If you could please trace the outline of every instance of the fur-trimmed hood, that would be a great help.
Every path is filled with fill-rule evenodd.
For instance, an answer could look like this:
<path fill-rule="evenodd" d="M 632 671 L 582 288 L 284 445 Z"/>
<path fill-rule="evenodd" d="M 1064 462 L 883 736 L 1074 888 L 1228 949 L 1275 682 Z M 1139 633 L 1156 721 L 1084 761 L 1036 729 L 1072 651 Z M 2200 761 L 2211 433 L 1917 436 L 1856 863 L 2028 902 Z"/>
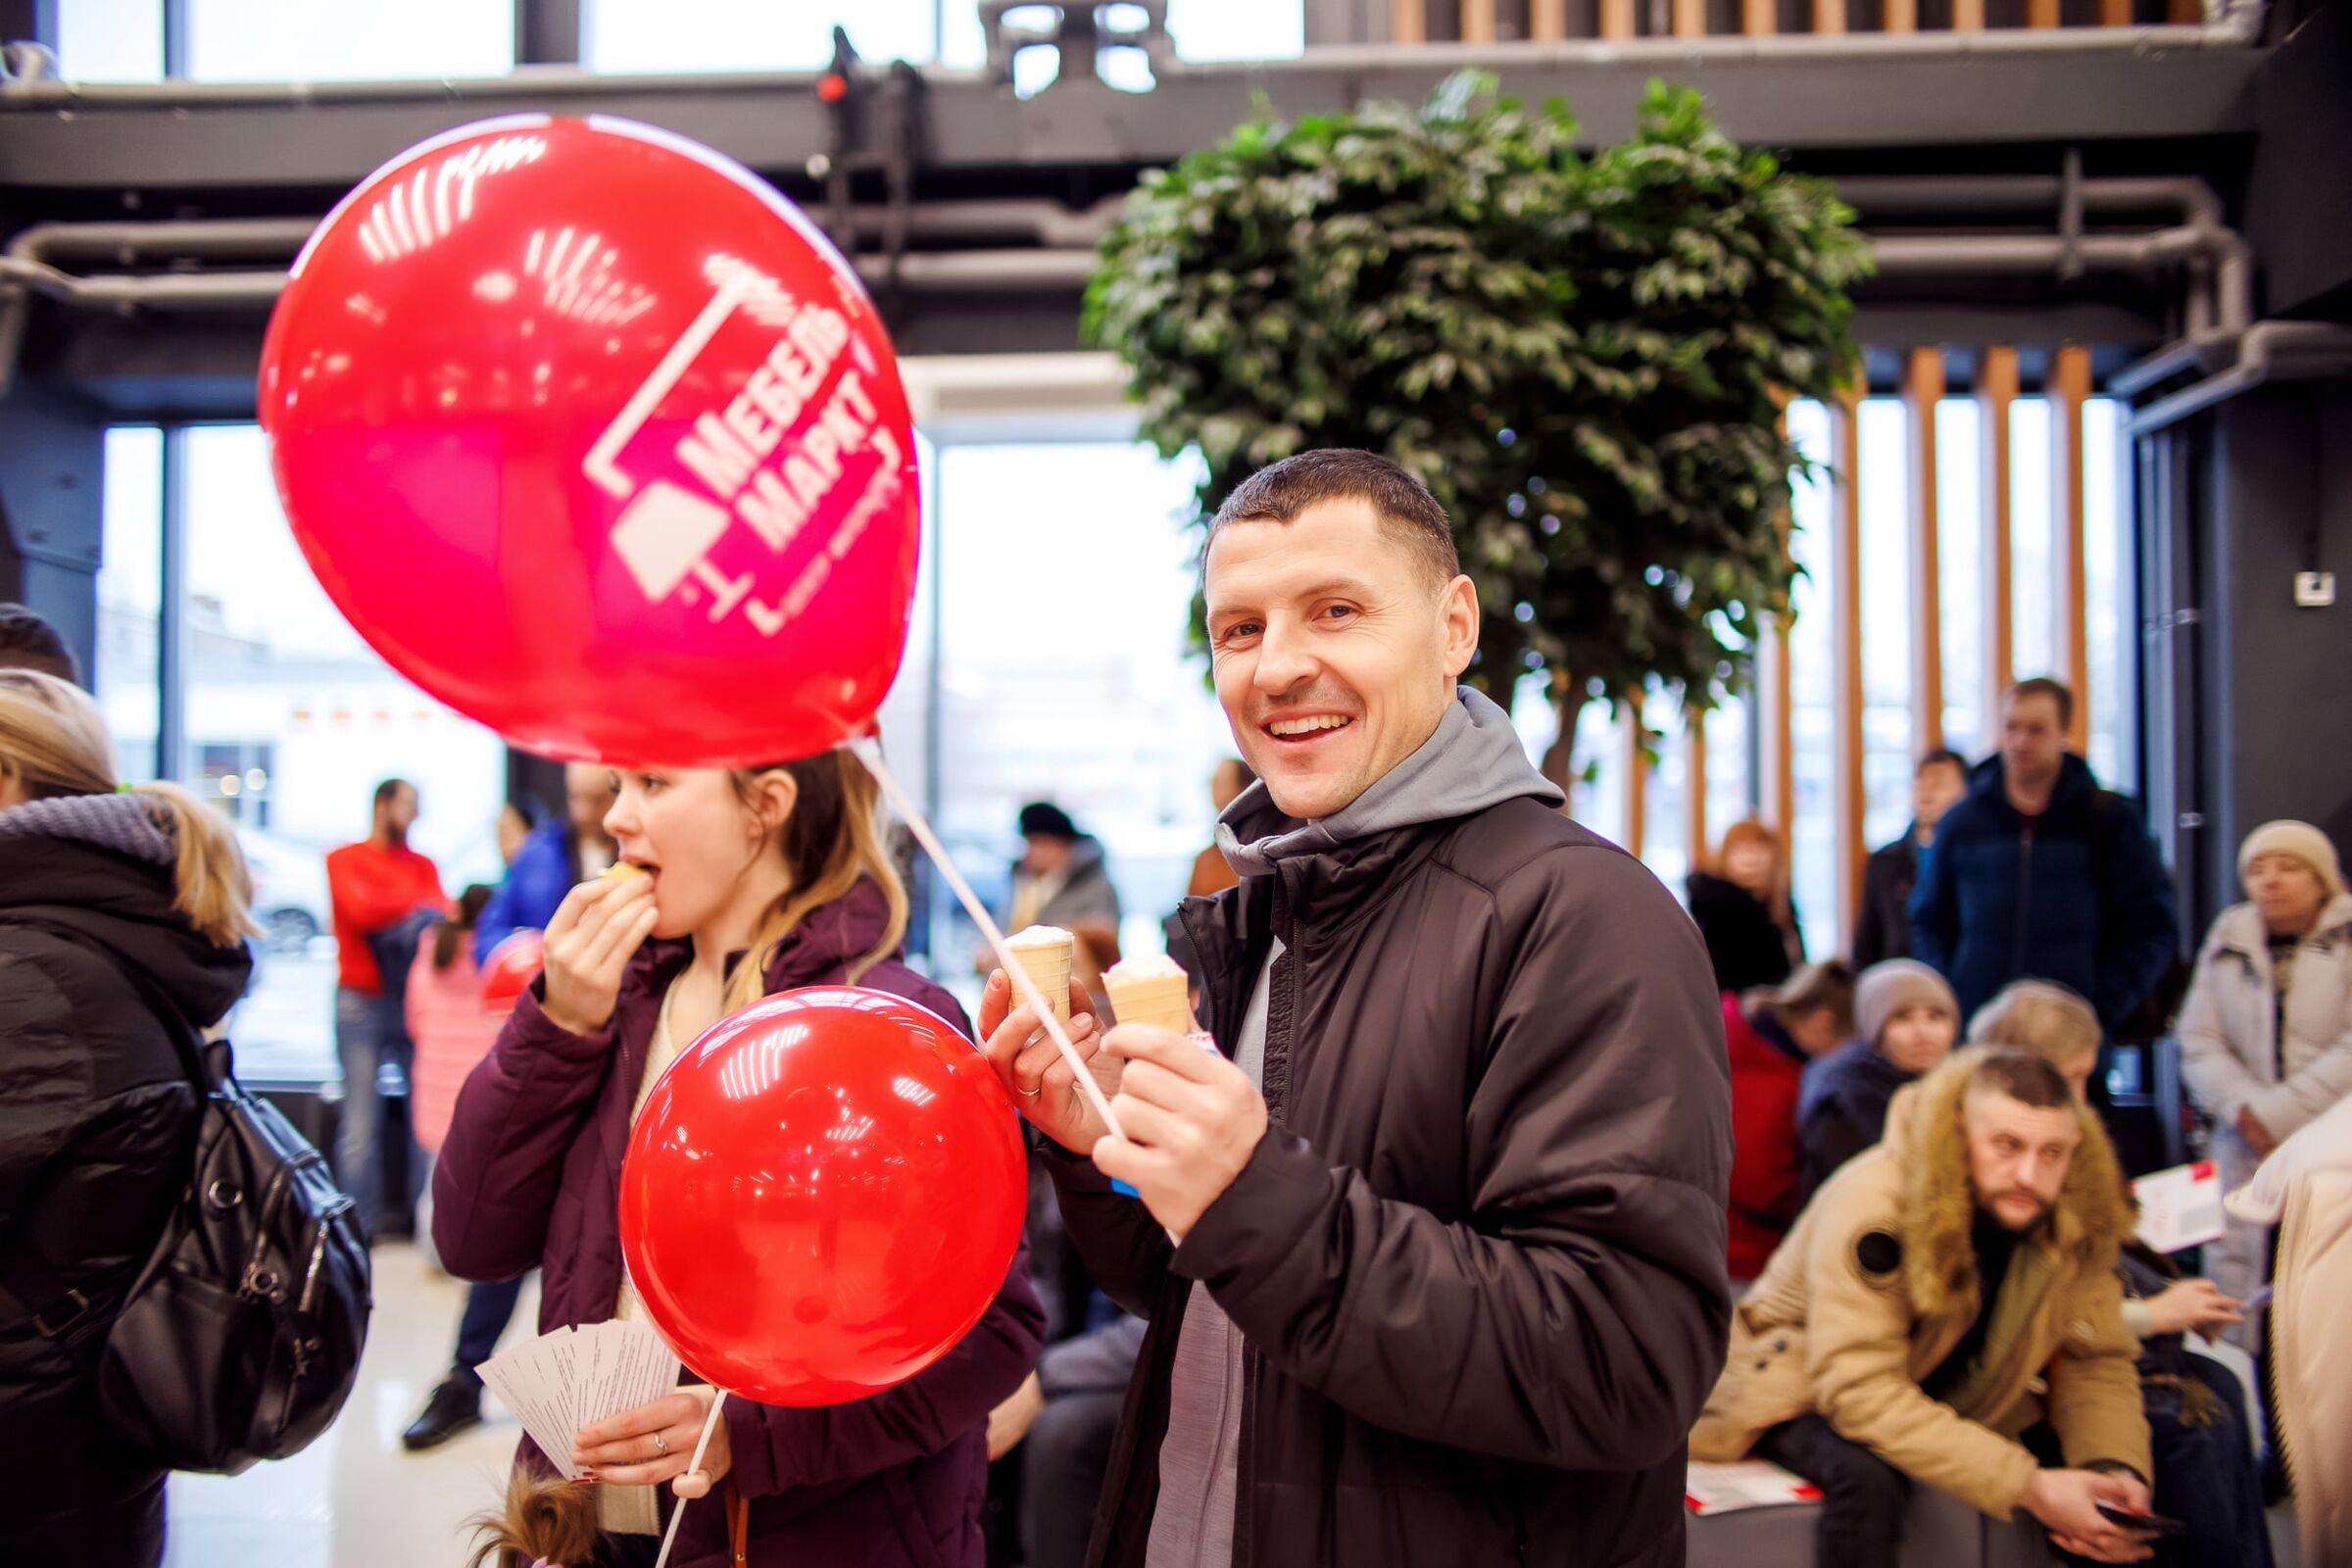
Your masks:
<path fill-rule="evenodd" d="M 1913 1304 L 1924 1313 L 1974 1312 L 1979 1285 L 1972 1239 L 1977 1202 L 1970 1184 L 1961 1103 L 1969 1079 L 1988 1048 L 1974 1048 L 1955 1053 L 1922 1079 L 1899 1090 L 1889 1105 L 1885 1142 L 1904 1173 L 1903 1260 L 1906 1287 Z M 2058 1249 L 2079 1251 L 2090 1266 L 2111 1270 L 2120 1242 L 2134 1228 L 2135 1216 L 2117 1157 L 2096 1113 L 2078 1103 L 2075 1116 L 2082 1135 L 2049 1225 L 2049 1239 Z"/>

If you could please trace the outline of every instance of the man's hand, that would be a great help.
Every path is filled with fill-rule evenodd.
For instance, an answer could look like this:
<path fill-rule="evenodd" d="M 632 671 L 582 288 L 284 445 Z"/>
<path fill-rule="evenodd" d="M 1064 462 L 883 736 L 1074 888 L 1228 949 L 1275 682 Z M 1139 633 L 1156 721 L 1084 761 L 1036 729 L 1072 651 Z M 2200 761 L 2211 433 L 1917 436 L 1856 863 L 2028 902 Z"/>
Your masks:
<path fill-rule="evenodd" d="M 641 1406 L 580 1429 L 575 1438 L 573 1463 L 592 1469 L 595 1482 L 613 1485 L 657 1485 L 673 1479 L 675 1495 L 688 1501 L 706 1495 L 732 1468 L 728 1429 L 723 1419 L 714 1426 L 700 1469 L 688 1470 L 715 1393 L 710 1386 L 688 1386 Z"/>
<path fill-rule="evenodd" d="M 2148 1488 L 2132 1476 L 2078 1469 L 2038 1470 L 2020 1500 L 2048 1530 L 2053 1544 L 2063 1550 L 2100 1562 L 2122 1563 L 2148 1560 L 2153 1554 L 2152 1536 L 2119 1527 L 2096 1510 L 2100 1500 L 2137 1513 L 2150 1511 Z"/>
<path fill-rule="evenodd" d="M 2269 1129 L 2250 1106 L 2241 1106 L 2235 1119 L 2236 1130 L 2259 1158 L 2267 1158 L 2276 1149 L 2277 1141 Z"/>
<path fill-rule="evenodd" d="M 2146 1301 L 2153 1332 L 2158 1335 L 2196 1331 L 2201 1333 L 2242 1321 L 2242 1301 L 2224 1295 L 2210 1279 L 2194 1278 L 2179 1281 Z"/>
<path fill-rule="evenodd" d="M 1045 1406 L 1040 1377 L 1033 1371 L 1009 1398 L 990 1411 L 986 1429 L 987 1452 L 991 1463 L 1002 1458 L 1020 1444 Z"/>
<path fill-rule="evenodd" d="M 1072 1152 L 1084 1154 L 1108 1131 L 1076 1084 L 1074 1073 L 1029 1005 L 1013 1006 L 1012 985 L 1001 968 L 990 973 L 979 1009 L 978 1030 L 986 1056 L 1023 1116 Z M 1068 1034 L 1106 1099 L 1120 1090 L 1120 1062 L 1102 1054 L 1098 1022 L 1087 1010 L 1092 1004 L 1082 984 L 1074 979 L 1070 986 Z"/>
<path fill-rule="evenodd" d="M 1127 1137 L 1103 1137 L 1093 1149 L 1094 1163 L 1106 1175 L 1133 1185 L 1152 1215 L 1179 1243 L 1243 1170 L 1269 1126 L 1263 1098 L 1239 1066 L 1167 1029 L 1134 1023 L 1112 1029 L 1103 1050 L 1126 1063 L 1112 1109 Z"/>

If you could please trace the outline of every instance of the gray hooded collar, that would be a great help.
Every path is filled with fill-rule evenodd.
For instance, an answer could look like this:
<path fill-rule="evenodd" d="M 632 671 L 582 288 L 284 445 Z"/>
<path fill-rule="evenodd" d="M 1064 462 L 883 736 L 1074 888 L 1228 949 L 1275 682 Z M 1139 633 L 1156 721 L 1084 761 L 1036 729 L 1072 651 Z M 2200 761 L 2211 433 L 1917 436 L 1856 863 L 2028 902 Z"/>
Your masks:
<path fill-rule="evenodd" d="M 1469 687 L 1460 687 L 1428 740 L 1350 804 L 1327 818 L 1306 823 L 1280 812 L 1263 782 L 1253 784 L 1225 810 L 1215 830 L 1218 847 L 1234 869 L 1245 877 L 1269 874 L 1283 859 L 1319 853 L 1395 829 L 1467 816 L 1519 797 L 1531 797 L 1555 807 L 1563 803 L 1564 794 L 1532 766 L 1505 710 Z"/>

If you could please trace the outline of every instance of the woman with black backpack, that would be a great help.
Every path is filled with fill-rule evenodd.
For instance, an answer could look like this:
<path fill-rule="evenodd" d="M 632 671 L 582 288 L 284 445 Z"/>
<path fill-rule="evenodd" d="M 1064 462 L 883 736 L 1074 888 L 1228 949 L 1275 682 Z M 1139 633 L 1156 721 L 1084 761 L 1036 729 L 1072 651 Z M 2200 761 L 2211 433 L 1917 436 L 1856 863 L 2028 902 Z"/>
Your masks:
<path fill-rule="evenodd" d="M 181 1049 L 140 988 L 170 1001 L 193 1030 L 215 1025 L 244 991 L 250 974 L 250 877 L 227 820 L 168 782 L 118 792 L 111 741 L 97 708 L 80 690 L 42 673 L 0 668 L 0 1470 L 8 1501 L 0 1507 L 0 1562 L 153 1566 L 163 1557 L 166 1470 L 157 1458 L 124 1443 L 104 1414 L 90 1360 L 173 1213 L 189 1178 L 201 1108 Z"/>

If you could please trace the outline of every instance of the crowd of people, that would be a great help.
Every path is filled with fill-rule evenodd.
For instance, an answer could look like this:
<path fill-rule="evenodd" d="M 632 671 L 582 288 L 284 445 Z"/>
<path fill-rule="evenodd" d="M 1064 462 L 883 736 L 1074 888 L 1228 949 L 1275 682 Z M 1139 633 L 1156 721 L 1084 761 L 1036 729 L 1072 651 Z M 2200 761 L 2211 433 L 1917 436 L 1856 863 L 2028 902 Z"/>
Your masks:
<path fill-rule="evenodd" d="M 2266 1563 L 2264 1412 L 2294 1388 L 2249 1388 L 2205 1343 L 2231 1334 L 2255 1351 L 2273 1232 L 2236 1221 L 2204 1279 L 2137 1243 L 2132 1192 L 2092 1090 L 2107 1046 L 2168 1028 L 2180 945 L 2170 879 L 2136 810 L 2066 748 L 2073 694 L 2039 679 L 2007 693 L 1995 757 L 1924 756 L 1912 826 L 1870 860 L 1844 956 L 1806 955 L 1779 831 L 1737 823 L 1678 903 L 1637 860 L 1570 820 L 1499 708 L 1459 682 L 1477 646 L 1479 608 L 1439 504 L 1385 458 L 1332 450 L 1279 462 L 1238 488 L 1209 523 L 1202 575 L 1213 674 L 1241 754 L 1217 769 L 1218 829 L 1167 929 L 1215 1050 L 1111 1014 L 1100 975 L 1120 958 L 1120 907 L 1103 848 L 1051 802 L 1024 807 L 1005 920 L 1074 933 L 1068 1034 L 1117 1118 L 1115 1134 L 991 960 L 976 1019 L 906 959 L 907 898 L 869 775 L 844 752 L 737 769 L 570 767 L 562 816 L 511 825 L 506 877 L 452 898 L 408 838 L 421 802 L 397 778 L 375 791 L 368 836 L 327 858 L 340 969 L 333 1025 L 345 1082 L 335 1169 L 371 1226 L 395 1203 L 386 1146 L 413 1139 L 439 1264 L 470 1285 L 450 1369 L 405 1436 L 427 1448 L 479 1421 L 485 1360 L 536 1269 L 543 1327 L 643 1319 L 619 1246 L 619 1153 L 662 1070 L 717 1018 L 770 991 L 854 983 L 910 998 L 971 1035 L 1029 1127 L 1034 1176 L 1029 1234 L 975 1329 L 906 1384 L 824 1410 L 727 1400 L 698 1456 L 714 1391 L 696 1383 L 582 1431 L 564 1456 L 525 1444 L 476 1559 L 495 1568 L 647 1564 L 676 1508 L 681 1565 L 785 1561 L 1137 1568 L 1478 1561 L 1680 1565 L 1688 1461 L 1766 1456 L 1819 1487 L 1818 1561 L 1892 1565 L 1918 1488 L 2038 1524 L 2054 1548 L 2085 1560 Z M 0 673 L 0 1464 L 34 1483 L 0 1522 L 0 1557 L 154 1565 L 163 1542 L 163 1474 L 105 1431 L 72 1334 L 12 1290 L 7 1248 L 43 1248 L 68 1267 L 86 1329 L 118 1308 L 188 1157 L 196 1097 L 168 1041 L 81 939 L 153 975 L 194 1027 L 217 1027 L 248 982 L 249 886 L 225 820 L 170 784 L 117 792 L 110 739 L 70 666 Z M 2277 821 L 2244 842 L 2244 890 L 2186 968 L 2179 1050 L 2230 1186 L 2352 1091 L 2352 899 L 2323 832 Z M 483 966 L 519 930 L 541 932 L 544 972 L 501 1017 L 482 999 Z M 408 1078 L 404 1125 L 375 1097 L 386 1064 Z"/>

